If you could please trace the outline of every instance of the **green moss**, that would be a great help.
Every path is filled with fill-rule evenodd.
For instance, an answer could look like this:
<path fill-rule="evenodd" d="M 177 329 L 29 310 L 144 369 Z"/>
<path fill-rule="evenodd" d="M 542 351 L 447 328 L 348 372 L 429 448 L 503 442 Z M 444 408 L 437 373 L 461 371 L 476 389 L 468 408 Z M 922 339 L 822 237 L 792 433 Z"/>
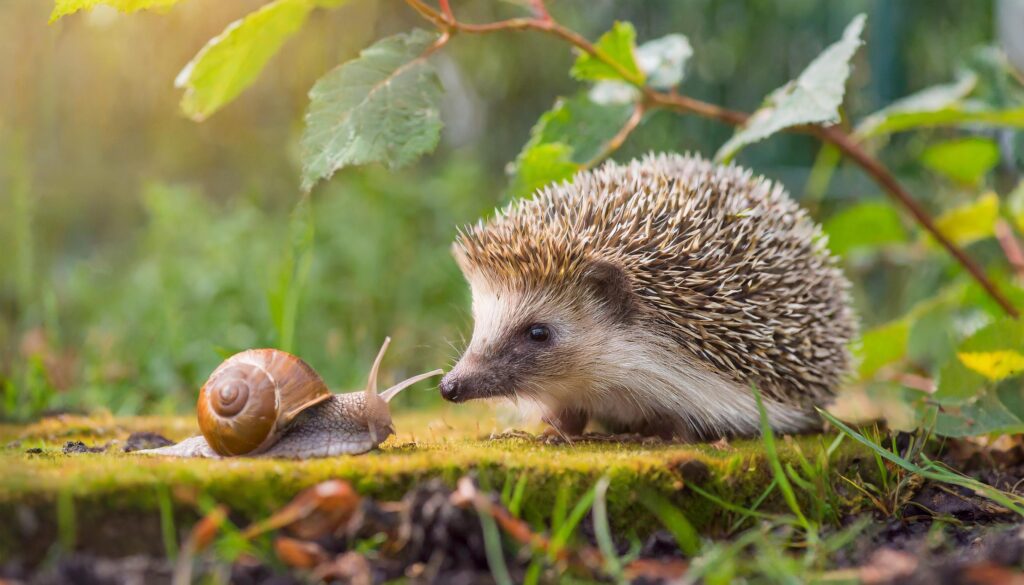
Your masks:
<path fill-rule="evenodd" d="M 124 440 L 131 432 L 148 429 L 178 440 L 195 432 L 194 422 L 186 418 L 145 418 L 115 419 L 108 416 L 51 419 L 26 427 L 0 427 L 0 441 L 21 441 L 0 451 L 0 516 L 31 510 L 45 523 L 52 522 L 54 506 L 62 493 L 74 501 L 76 513 L 89 517 L 76 523 L 81 534 L 112 518 L 147 514 L 157 517 L 158 491 L 167 485 L 181 515 L 194 515 L 196 498 L 201 494 L 228 505 L 239 517 L 259 518 L 284 504 L 300 490 L 328 478 L 347 478 L 362 495 L 383 499 L 398 499 L 418 481 L 437 477 L 451 485 L 464 474 L 474 472 L 482 484 L 496 490 L 526 474 L 526 490 L 522 502 L 522 517 L 538 520 L 549 520 L 560 488 L 568 491 L 570 503 L 576 500 L 603 474 L 610 474 L 609 512 L 614 524 L 639 532 L 655 521 L 638 504 L 634 495 L 641 489 L 654 489 L 675 501 L 699 529 L 713 530 L 733 517 L 683 487 L 692 481 L 739 505 L 751 504 L 770 482 L 770 472 L 758 440 L 736 441 L 724 449 L 706 445 L 647 445 L 612 443 L 579 443 L 571 445 L 546 445 L 524 438 L 485 439 L 500 428 L 489 411 L 461 408 L 396 416 L 399 433 L 377 452 L 361 456 L 304 461 L 288 461 L 238 458 L 220 461 L 158 458 L 122 453 L 115 442 L 106 453 L 63 455 L 60 448 L 66 440 L 82 440 L 91 445 Z M 813 460 L 826 444 L 819 436 L 807 436 L 779 443 L 781 458 L 792 462 L 795 446 Z M 863 452 L 851 442 L 844 442 L 831 459 L 831 471 L 855 473 Z M 0 528 L 0 552 L 22 539 L 10 523 Z M 765 506 L 782 511 L 781 503 L 770 497 Z M 26 454 L 28 447 L 42 447 L 42 454 Z"/>

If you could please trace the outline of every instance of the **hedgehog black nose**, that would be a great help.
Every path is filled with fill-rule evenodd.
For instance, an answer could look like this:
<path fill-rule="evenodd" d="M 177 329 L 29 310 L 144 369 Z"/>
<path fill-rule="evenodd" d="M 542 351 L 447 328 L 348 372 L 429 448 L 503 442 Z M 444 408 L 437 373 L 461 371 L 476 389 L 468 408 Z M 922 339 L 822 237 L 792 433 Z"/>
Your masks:
<path fill-rule="evenodd" d="M 440 384 L 440 389 L 442 397 L 446 400 L 453 402 L 458 402 L 461 400 L 465 384 L 456 377 L 447 374 L 442 380 Z"/>

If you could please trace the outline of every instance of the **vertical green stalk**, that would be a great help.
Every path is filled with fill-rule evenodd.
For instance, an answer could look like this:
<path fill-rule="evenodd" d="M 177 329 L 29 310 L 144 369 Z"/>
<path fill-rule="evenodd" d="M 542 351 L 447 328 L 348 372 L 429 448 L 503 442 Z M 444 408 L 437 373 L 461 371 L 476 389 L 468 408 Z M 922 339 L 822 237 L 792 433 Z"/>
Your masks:
<path fill-rule="evenodd" d="M 490 514 L 489 503 L 483 506 L 478 506 L 478 512 L 481 522 L 485 547 L 485 553 L 492 576 L 498 585 L 513 585 L 513 581 L 508 571 L 501 539 L 501 535 L 495 520 Z"/>
<path fill-rule="evenodd" d="M 173 511 L 173 504 L 169 490 L 166 485 L 161 485 L 156 487 L 156 492 L 161 524 L 161 533 L 166 555 L 168 559 L 172 562 L 176 560 L 178 552 L 177 536 L 175 526 Z"/>
<path fill-rule="evenodd" d="M 592 509 L 595 534 L 596 540 L 604 558 L 605 571 L 618 582 L 623 582 L 622 566 L 615 548 L 608 519 L 607 508 L 607 491 L 610 485 L 610 478 L 606 475 L 600 478 L 595 487 L 595 496 Z"/>
<path fill-rule="evenodd" d="M 766 454 L 775 478 L 787 504 L 802 526 L 810 533 L 811 526 L 801 510 L 791 483 L 781 464 L 776 447 L 774 433 L 771 427 L 761 394 L 758 388 L 752 385 L 752 389 L 760 415 L 762 436 Z"/>
<path fill-rule="evenodd" d="M 306 194 L 300 200 L 294 210 L 289 224 L 288 245 L 282 265 L 278 272 L 276 281 L 268 292 L 268 302 L 274 324 L 278 334 L 277 346 L 284 351 L 293 352 L 295 345 L 295 336 L 301 295 L 309 276 L 314 256 L 314 244 L 315 228 L 312 215 L 310 196 Z"/>
<path fill-rule="evenodd" d="M 8 161 L 12 204 L 12 229 L 14 245 L 14 271 L 17 301 L 23 315 L 28 315 L 36 300 L 35 287 L 35 258 L 34 233 L 35 205 L 32 197 L 27 158 L 23 141 L 16 138 L 13 142 L 12 152 Z"/>
<path fill-rule="evenodd" d="M 56 510 L 58 533 L 58 541 L 62 551 L 67 552 L 73 551 L 76 545 L 77 531 L 77 527 L 75 507 L 73 495 L 70 490 L 64 489 L 58 493 L 56 505 Z"/>

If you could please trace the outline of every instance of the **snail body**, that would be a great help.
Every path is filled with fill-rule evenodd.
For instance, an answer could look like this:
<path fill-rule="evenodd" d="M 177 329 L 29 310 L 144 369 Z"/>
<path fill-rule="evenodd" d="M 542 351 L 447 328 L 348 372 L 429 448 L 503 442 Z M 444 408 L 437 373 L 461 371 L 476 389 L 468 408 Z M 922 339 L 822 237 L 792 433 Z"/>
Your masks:
<path fill-rule="evenodd" d="M 394 432 L 388 402 L 402 390 L 415 383 L 444 372 L 436 370 L 409 378 L 380 393 L 377 392 L 377 377 L 381 361 L 390 341 L 388 337 L 383 344 L 372 367 L 365 390 L 342 394 L 333 394 L 318 374 L 300 358 L 286 352 L 270 349 L 247 350 L 228 358 L 213 372 L 200 391 L 197 407 L 197 417 L 202 434 L 171 446 L 150 450 L 142 453 L 170 456 L 215 458 L 234 456 L 309 458 L 365 453 L 375 448 Z"/>

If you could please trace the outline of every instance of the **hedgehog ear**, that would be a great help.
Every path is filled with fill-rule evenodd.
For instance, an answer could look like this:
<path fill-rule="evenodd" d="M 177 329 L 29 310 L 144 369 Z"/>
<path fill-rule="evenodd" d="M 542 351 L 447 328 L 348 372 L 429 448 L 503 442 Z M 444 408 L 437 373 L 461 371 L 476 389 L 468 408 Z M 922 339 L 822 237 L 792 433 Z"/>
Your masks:
<path fill-rule="evenodd" d="M 631 284 L 625 272 L 621 267 L 606 261 L 596 261 L 590 264 L 585 274 L 586 283 L 594 294 L 602 303 L 611 316 L 620 320 L 625 320 L 631 315 L 634 309 L 634 295 Z"/>

